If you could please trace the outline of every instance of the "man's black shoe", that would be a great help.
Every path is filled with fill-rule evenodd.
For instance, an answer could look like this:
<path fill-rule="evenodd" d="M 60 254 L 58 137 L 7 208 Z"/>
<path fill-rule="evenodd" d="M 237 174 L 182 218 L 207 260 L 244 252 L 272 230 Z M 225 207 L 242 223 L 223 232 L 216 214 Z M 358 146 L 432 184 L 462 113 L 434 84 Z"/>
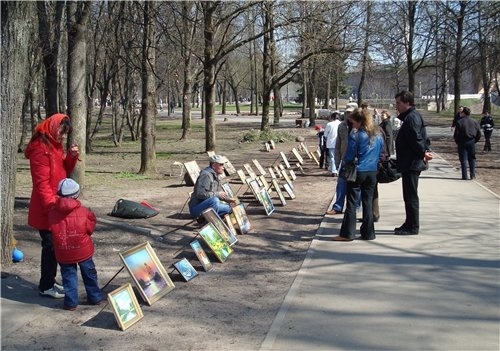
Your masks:
<path fill-rule="evenodd" d="M 416 235 L 419 233 L 419 229 L 414 227 L 415 228 L 410 228 L 403 225 L 403 226 L 394 229 L 395 236 L 396 235 Z"/>

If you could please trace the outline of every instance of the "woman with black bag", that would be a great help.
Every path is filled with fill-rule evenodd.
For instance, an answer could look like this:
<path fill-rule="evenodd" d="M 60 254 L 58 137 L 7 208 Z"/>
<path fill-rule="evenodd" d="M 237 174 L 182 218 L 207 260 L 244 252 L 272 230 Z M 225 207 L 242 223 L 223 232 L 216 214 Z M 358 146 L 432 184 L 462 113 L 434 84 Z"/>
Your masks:
<path fill-rule="evenodd" d="M 373 195 L 377 179 L 377 171 L 380 158 L 383 151 L 384 142 L 379 131 L 379 126 L 374 123 L 373 119 L 367 110 L 357 109 L 349 116 L 353 126 L 353 130 L 349 136 L 347 150 L 341 164 L 348 166 L 354 163 L 355 167 L 356 177 L 350 180 L 342 168 L 340 174 L 347 178 L 347 204 L 346 209 L 340 230 L 340 235 L 332 238 L 333 241 L 351 241 L 355 238 L 356 226 L 356 204 L 361 192 L 363 216 L 362 222 L 360 230 L 362 240 L 371 240 L 375 239 L 374 223 L 372 208 Z"/>

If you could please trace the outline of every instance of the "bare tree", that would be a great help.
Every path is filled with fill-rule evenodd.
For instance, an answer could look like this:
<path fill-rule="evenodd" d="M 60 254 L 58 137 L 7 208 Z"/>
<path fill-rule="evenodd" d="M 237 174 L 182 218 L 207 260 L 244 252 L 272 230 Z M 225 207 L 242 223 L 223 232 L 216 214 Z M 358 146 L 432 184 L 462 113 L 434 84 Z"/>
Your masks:
<path fill-rule="evenodd" d="M 155 41 L 156 25 L 155 16 L 157 3 L 153 2 L 145 2 L 143 10 L 144 20 L 143 46 L 142 48 L 143 52 L 141 76 L 142 84 L 142 102 L 141 115 L 142 119 L 141 136 L 141 166 L 138 174 L 152 174 L 156 173 L 156 156 L 155 141 L 156 133 L 155 124 L 157 111 L 156 106 L 156 87 L 154 71 L 155 71 Z"/>
<path fill-rule="evenodd" d="M 55 113 L 59 112 L 58 91 L 58 59 L 61 36 L 61 25 L 64 6 L 64 2 L 60 1 L 37 1 L 38 20 L 40 41 L 42 48 L 43 61 L 45 69 L 45 85 L 44 89 L 45 95 L 45 103 L 46 115 L 49 116 Z"/>
<path fill-rule="evenodd" d="M 32 21 L 35 11 L 34 4 L 30 2 L 1 2 L 1 39 L 2 43 L 1 56 L 1 65 L 2 69 L 1 78 L 1 126 L 0 130 L 1 138 L 0 155 L 2 172 L 0 174 L 0 216 L 1 264 L 8 264 L 12 259 L 13 227 L 15 191 L 17 164 L 16 160 L 17 146 L 17 134 L 29 69 L 28 54 L 28 47 L 31 43 L 31 29 L 33 25 Z"/>
<path fill-rule="evenodd" d="M 80 148 L 79 160 L 73 172 L 72 177 L 79 183 L 81 188 L 84 189 L 85 183 L 86 137 L 87 108 L 86 79 L 86 33 L 88 24 L 90 5 L 90 1 L 67 1 L 67 19 L 68 37 L 67 86 L 68 90 L 67 94 L 68 112 L 72 119 L 73 130 L 70 135 L 69 140 L 69 144 L 78 144 Z"/>

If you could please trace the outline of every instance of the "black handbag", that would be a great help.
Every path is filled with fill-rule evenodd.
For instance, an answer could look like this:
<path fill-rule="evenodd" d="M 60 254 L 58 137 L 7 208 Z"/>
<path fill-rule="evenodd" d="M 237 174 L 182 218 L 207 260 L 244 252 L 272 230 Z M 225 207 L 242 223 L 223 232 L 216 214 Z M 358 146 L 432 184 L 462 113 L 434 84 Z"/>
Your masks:
<path fill-rule="evenodd" d="M 377 179 L 378 183 L 388 183 L 393 182 L 397 180 L 401 177 L 401 173 L 397 171 L 396 164 L 396 160 L 392 159 L 387 160 L 382 162 L 377 174 Z"/>
<path fill-rule="evenodd" d="M 347 181 L 348 182 L 355 182 L 357 178 L 357 166 L 355 162 L 350 162 L 346 163 L 343 163 L 340 169 L 339 173 L 339 177 L 341 177 Z"/>

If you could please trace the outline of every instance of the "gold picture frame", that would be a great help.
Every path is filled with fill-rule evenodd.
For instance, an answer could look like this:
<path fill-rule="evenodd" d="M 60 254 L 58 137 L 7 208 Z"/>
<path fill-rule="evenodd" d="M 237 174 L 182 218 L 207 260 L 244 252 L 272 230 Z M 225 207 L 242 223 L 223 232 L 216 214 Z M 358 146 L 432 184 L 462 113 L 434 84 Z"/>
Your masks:
<path fill-rule="evenodd" d="M 241 203 L 234 206 L 232 206 L 233 213 L 238 229 L 241 234 L 247 234 L 252 229 L 251 224 L 245 210 L 244 204 Z"/>
<path fill-rule="evenodd" d="M 195 160 L 187 162 L 184 163 L 184 167 L 186 171 L 186 173 L 184 177 L 185 180 L 187 185 L 195 185 L 197 178 L 198 178 L 201 171 L 199 166 Z"/>
<path fill-rule="evenodd" d="M 202 238 L 215 255 L 218 260 L 222 263 L 226 261 L 229 256 L 233 251 L 230 245 L 226 242 L 217 229 L 213 224 L 209 222 L 198 232 Z"/>
<path fill-rule="evenodd" d="M 206 254 L 199 241 L 195 239 L 190 244 L 191 247 L 194 251 L 197 257 L 203 268 L 206 272 L 210 271 L 213 267 L 212 263 Z"/>
<path fill-rule="evenodd" d="M 125 251 L 119 253 L 120 258 L 135 282 L 137 288 L 145 302 L 150 305 L 175 288 L 174 284 L 161 263 L 149 242 L 145 242 Z"/>
<path fill-rule="evenodd" d="M 238 242 L 236 235 L 229 229 L 227 225 L 221 217 L 215 212 L 213 208 L 208 208 L 202 212 L 202 216 L 208 221 L 206 222 L 212 223 L 216 228 L 219 233 L 226 242 L 231 246 Z"/>
<path fill-rule="evenodd" d="M 121 330 L 126 330 L 144 317 L 143 313 L 130 283 L 128 283 L 114 290 L 108 294 L 107 298 L 112 308 L 116 320 Z"/>

